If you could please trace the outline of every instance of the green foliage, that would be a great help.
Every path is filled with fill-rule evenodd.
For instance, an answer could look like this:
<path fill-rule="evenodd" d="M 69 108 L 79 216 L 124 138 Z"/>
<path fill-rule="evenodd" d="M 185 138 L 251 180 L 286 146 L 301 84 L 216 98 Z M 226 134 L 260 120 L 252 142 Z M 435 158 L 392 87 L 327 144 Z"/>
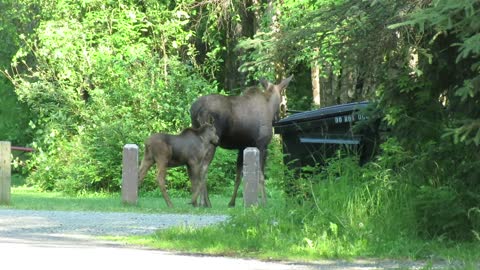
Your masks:
<path fill-rule="evenodd" d="M 259 61 L 249 65 L 263 71 L 262 64 L 274 61 L 283 63 L 290 67 L 301 66 L 308 67 L 313 60 L 318 60 L 324 76 L 331 78 L 335 73 L 339 81 L 329 80 L 340 92 L 338 101 L 350 89 L 344 88 L 344 75 L 358 77 L 357 82 L 364 92 L 375 90 L 375 97 L 372 91 L 367 97 L 376 99 L 392 137 L 396 138 L 399 157 L 382 157 L 385 162 L 380 171 L 399 170 L 392 180 L 408 184 L 415 214 L 410 221 L 418 223 L 415 231 L 425 237 L 442 237 L 452 239 L 473 239 L 478 229 L 476 220 L 470 214 L 478 207 L 479 201 L 470 191 L 476 190 L 480 180 L 478 167 L 480 102 L 478 93 L 479 71 L 478 53 L 480 46 L 477 41 L 480 28 L 479 3 L 470 1 L 439 0 L 425 3 L 417 1 L 339 1 L 335 2 L 313 1 L 305 5 L 288 2 L 278 7 L 282 13 L 291 15 L 282 17 L 279 32 L 269 31 L 244 44 L 253 51 L 252 56 L 260 55 Z M 299 185 L 301 197 L 315 201 L 311 185 Z M 451 203 L 440 204 L 444 211 L 437 211 L 437 203 L 444 200 Z M 341 178 L 346 171 L 338 170 L 335 177 Z M 333 164 L 319 174 L 333 170 Z M 371 187 L 382 186 L 377 181 Z M 308 179 L 310 174 L 303 174 Z"/>
<path fill-rule="evenodd" d="M 414 158 L 411 164 L 406 165 L 405 169 L 415 173 L 413 178 L 419 187 L 415 207 L 418 233 L 425 237 L 456 239 L 474 239 L 478 231 L 478 216 L 469 214 L 475 212 L 480 202 L 477 195 L 480 173 L 478 168 L 480 131 L 478 121 L 480 114 L 480 101 L 477 89 L 480 74 L 478 58 L 479 44 L 471 41 L 478 39 L 480 28 L 478 23 L 480 6 L 476 3 L 469 1 L 438 0 L 426 7 L 415 11 L 407 15 L 402 22 L 392 25 L 393 29 L 407 30 L 415 42 L 408 42 L 409 46 L 418 52 L 419 61 L 414 73 L 408 73 L 408 70 L 397 68 L 397 72 L 392 74 L 385 73 L 385 77 L 392 78 L 382 83 L 379 94 L 387 119 L 406 150 L 411 152 Z"/>
<path fill-rule="evenodd" d="M 468 236 L 471 237 L 472 228 L 468 225 L 470 225 L 465 207 L 462 203 L 460 197 L 454 189 L 446 187 L 434 188 L 425 185 L 420 191 L 417 208 L 418 209 L 417 218 L 419 225 L 420 233 L 428 237 L 435 236 L 454 238 L 458 239 L 462 239 Z"/>
<path fill-rule="evenodd" d="M 478 59 L 480 52 L 480 43 L 476 42 L 480 37 L 480 17 L 479 12 L 480 6 L 477 2 L 467 1 L 439 0 L 433 1 L 430 6 L 412 13 L 403 22 L 390 26 L 394 28 L 408 26 L 419 32 L 418 45 L 418 50 L 427 57 L 421 61 L 420 69 L 423 73 L 418 79 L 431 82 L 431 86 L 423 89 L 423 95 L 429 97 L 432 103 L 436 101 L 438 103 L 439 96 L 447 97 L 443 105 L 447 108 L 449 119 L 440 118 L 441 121 L 448 121 L 447 126 L 443 128 L 444 136 L 453 137 L 455 143 L 462 143 L 480 145 L 480 125 L 478 119 L 480 112 L 478 105 L 480 104 L 479 86 L 480 78 L 480 63 Z"/>
<path fill-rule="evenodd" d="M 13 11 L 15 9 L 22 10 L 22 5 L 13 1 L 2 1 L 0 4 L 0 35 L 3 39 L 0 49 L 0 136 L 0 140 L 11 141 L 13 145 L 25 145 L 31 141 L 31 135 L 28 128 L 28 121 L 30 114 L 27 107 L 19 102 L 15 94 L 13 86 L 8 79 L 3 75 L 3 71 L 8 69 L 10 64 L 10 60 L 18 48 L 18 44 L 19 40 L 17 30 L 25 23 L 25 19 L 20 14 Z"/>
<path fill-rule="evenodd" d="M 17 99 L 12 86 L 6 79 L 0 77 L 0 96 L 2 97 L 0 100 L 0 140 L 7 141 L 11 141 L 13 145 L 18 145 L 25 146 L 29 141 L 31 139 L 28 124 L 28 119 L 30 115 L 27 107 L 20 103 Z"/>
<path fill-rule="evenodd" d="M 300 63 L 308 62 L 306 68 L 310 67 L 311 61 L 319 56 L 318 47 L 315 40 L 303 40 L 308 31 L 303 28 L 308 27 L 317 27 L 320 25 L 316 22 L 305 23 L 305 14 L 316 13 L 318 10 L 342 1 L 326 0 L 320 1 L 285 1 L 285 3 L 272 6 L 270 10 L 265 13 L 260 24 L 261 30 L 257 32 L 255 36 L 241 39 L 236 50 L 244 50 L 248 52 L 240 57 L 244 64 L 240 67 L 241 70 L 248 73 L 250 77 L 267 77 L 275 74 L 278 67 L 271 63 L 287 64 L 290 69 Z M 289 31 L 295 31 L 296 28 L 300 28 L 298 32 L 290 33 L 292 37 L 296 36 L 298 40 L 289 40 Z M 275 10 L 278 14 L 282 14 L 280 18 L 276 18 L 277 22 L 272 22 Z M 321 55 L 327 54 L 331 55 L 332 53 L 322 51 Z M 280 27 L 283 31 L 278 31 Z M 278 49 L 283 49 L 283 51 L 278 51 Z"/>
<path fill-rule="evenodd" d="M 402 241 L 396 236 L 401 235 L 414 237 L 412 203 L 409 199 L 414 190 L 409 179 L 402 179 L 401 174 L 390 169 L 389 165 L 393 162 L 399 164 L 405 162 L 406 156 L 401 156 L 395 144 L 385 144 L 382 159 L 369 163 L 362 167 L 358 166 L 358 159 L 354 157 L 340 158 L 334 158 L 328 161 L 328 165 L 324 168 L 315 169 L 307 174 L 302 174 L 304 178 L 299 180 L 304 184 L 300 188 L 300 198 L 292 198 L 302 205 L 301 209 L 308 209 L 309 226 L 328 228 L 331 223 L 337 225 L 337 236 L 344 241 L 350 241 L 359 243 L 377 245 L 378 238 L 385 240 Z M 396 161 L 390 160 L 391 151 L 395 151 L 394 157 Z M 315 241 L 322 241 L 317 237 Z"/>
<path fill-rule="evenodd" d="M 218 85 L 250 81 L 263 77 L 273 79 L 281 73 L 295 73 L 297 88 L 288 89 L 292 108 L 308 109 L 311 102 L 309 91 L 310 69 L 315 62 L 321 67 L 321 76 L 332 90 L 326 94 L 334 103 L 363 98 L 376 99 L 390 133 L 378 160 L 363 167 L 358 167 L 356 159 L 332 159 L 324 169 L 309 168 L 296 180 L 283 175 L 279 142 L 272 143 L 267 174 L 267 186 L 279 189 L 290 180 L 298 183 L 299 195 L 291 208 L 280 209 L 278 215 L 292 218 L 282 222 L 285 226 L 273 227 L 261 212 L 250 213 L 255 218 L 239 217 L 236 224 L 248 223 L 240 234 L 253 242 L 245 242 L 247 249 L 256 252 L 255 245 L 269 237 L 265 232 L 272 231 L 271 243 L 286 241 L 298 252 L 319 252 L 324 255 L 355 254 L 355 249 L 370 252 L 368 245 L 381 246 L 381 239 L 387 239 L 382 250 L 392 250 L 417 236 L 432 239 L 475 240 L 479 235 L 480 123 L 479 3 L 467 0 L 403 1 L 380 0 L 376 1 L 286 1 L 269 6 L 251 5 L 236 0 L 224 6 L 216 2 L 178 1 L 124 1 L 120 2 L 23 0 L 2 2 L 0 30 L 7 42 L 0 47 L 1 65 L 5 67 L 15 48 L 20 47 L 12 61 L 12 71 L 4 73 L 11 81 L 0 80 L 1 108 L 13 106 L 12 110 L 2 111 L 0 132 L 9 139 L 24 143 L 31 141 L 36 149 L 29 166 L 32 172 L 28 181 L 46 190 L 61 190 L 72 193 L 88 190 L 118 190 L 120 183 L 121 149 L 126 142 L 140 144 L 151 133 L 160 131 L 175 133 L 189 125 L 188 107 L 197 96 L 219 91 Z M 209 189 L 215 192 L 228 192 L 233 182 L 236 152 L 219 150 L 209 172 Z M 189 190 L 189 184 L 183 168 L 169 171 L 169 188 L 181 194 Z M 156 187 L 153 169 L 141 191 L 148 192 Z M 259 21 L 255 27 L 245 22 L 253 12 Z M 218 78 L 220 83 L 212 83 L 204 78 Z M 32 113 L 22 114 L 25 104 Z M 242 75 L 238 77 L 237 67 L 241 64 Z M 15 96 L 9 88 L 11 83 L 15 88 Z M 287 232 L 288 239 L 281 238 Z"/>
<path fill-rule="evenodd" d="M 451 144 L 435 145 L 431 142 L 425 145 L 422 152 L 412 152 L 403 147 L 399 141 L 391 139 L 382 144 L 382 152 L 375 160 L 360 167 L 355 157 L 339 158 L 331 158 L 325 167 L 317 168 L 304 168 L 300 175 L 295 175 L 285 180 L 294 182 L 296 191 L 291 201 L 307 211 L 301 211 L 304 223 L 315 228 L 327 228 L 330 223 L 336 224 L 341 237 L 344 241 L 354 243 L 360 242 L 377 247 L 382 245 L 378 239 L 389 242 L 390 248 L 407 239 L 414 239 L 418 236 L 425 239 L 458 240 L 476 241 L 479 229 L 478 206 L 480 202 L 478 183 L 480 174 L 478 167 L 478 154 L 468 151 L 468 147 L 460 147 Z M 317 238 L 309 238 L 313 243 L 322 241 Z M 461 154 L 469 153 L 465 157 Z"/>
<path fill-rule="evenodd" d="M 478 214 L 471 215 L 480 204 L 479 187 L 480 171 L 478 167 L 478 153 L 473 153 L 470 147 L 454 145 L 448 141 L 441 145 L 432 145 L 426 146 L 424 152 L 420 155 L 413 155 L 414 159 L 410 170 L 416 172 L 416 181 L 420 186 L 416 200 L 416 211 L 419 233 L 426 237 L 439 237 L 451 239 L 471 240 L 475 238 L 475 233 L 479 231 Z"/>
<path fill-rule="evenodd" d="M 233 185 L 235 180 L 236 168 L 237 155 L 238 151 L 232 150 L 225 150 L 219 147 L 218 147 L 216 151 L 214 159 L 209 167 L 207 176 L 208 180 L 207 183 L 209 192 L 220 194 L 228 194 L 230 195 L 233 191 Z"/>
<path fill-rule="evenodd" d="M 455 201 L 459 199 L 452 190 L 430 188 L 425 185 L 418 189 L 417 175 L 419 164 L 411 164 L 418 158 L 403 148 L 397 140 L 389 140 L 382 147 L 383 152 L 375 161 L 360 167 L 355 157 L 329 159 L 329 165 L 320 170 L 312 170 L 302 178 L 294 178 L 289 181 L 304 182 L 303 196 L 284 201 L 280 194 L 273 192 L 267 206 L 232 212 L 228 222 L 218 226 L 202 228 L 194 228 L 184 227 L 158 231 L 155 235 L 129 238 L 129 242 L 166 249 L 215 254 L 234 254 L 248 257 L 313 260 L 321 258 L 380 257 L 390 258 L 395 257 L 422 259 L 433 257 L 449 260 L 467 258 L 473 262 L 478 254 L 478 248 L 470 249 L 479 243 L 458 245 L 451 241 L 452 235 L 448 235 L 445 231 L 475 235 L 472 231 L 472 227 L 462 227 L 466 218 L 478 224 L 478 207 L 466 213 L 460 213 L 462 208 Z M 434 240 L 423 240 L 425 229 L 432 233 L 436 228 Z M 450 223 L 446 224 L 447 217 L 451 217 Z M 462 250 L 462 256 L 454 250 Z M 428 215 L 419 218 L 420 213 Z"/>
<path fill-rule="evenodd" d="M 35 134 L 34 146 L 37 150 L 30 165 L 33 172 L 28 180 L 46 190 L 58 189 L 73 192 L 88 190 L 119 190 L 121 177 L 121 156 L 123 144 L 134 143 L 141 145 L 147 136 L 154 132 L 178 132 L 189 125 L 189 105 L 199 95 L 217 91 L 216 85 L 206 81 L 183 61 L 177 50 L 188 52 L 191 48 L 186 42 L 192 33 L 181 28 L 189 19 L 181 9 L 158 12 L 154 10 L 140 11 L 133 5 L 112 3 L 106 6 L 97 1 L 85 3 L 83 7 L 66 1 L 60 1 L 56 10 L 58 14 L 40 14 L 50 19 L 41 21 L 35 33 L 23 39 L 24 45 L 13 60 L 15 72 L 12 77 L 18 97 L 27 104 L 36 116 L 30 125 Z M 188 186 L 185 174 L 172 178 L 172 187 L 184 188 Z M 70 19 L 56 18 L 61 13 L 66 13 Z"/>

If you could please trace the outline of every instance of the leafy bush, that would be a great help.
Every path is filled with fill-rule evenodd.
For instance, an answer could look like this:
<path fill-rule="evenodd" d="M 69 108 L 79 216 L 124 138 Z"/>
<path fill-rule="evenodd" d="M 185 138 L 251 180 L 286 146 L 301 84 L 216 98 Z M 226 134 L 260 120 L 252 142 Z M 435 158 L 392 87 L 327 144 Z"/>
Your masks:
<path fill-rule="evenodd" d="M 208 170 L 207 181 L 208 188 L 209 192 L 215 193 L 230 194 L 233 192 L 233 185 L 235 180 L 236 174 L 236 167 L 237 155 L 238 151 L 234 150 L 227 150 L 217 147 L 216 153 L 214 158 Z"/>
<path fill-rule="evenodd" d="M 191 33 L 180 28 L 189 19 L 178 10 L 152 14 L 153 10 L 140 11 L 133 6 L 115 3 L 105 6 L 99 1 L 91 1 L 87 12 L 75 12 L 82 7 L 74 5 L 66 7 L 59 3 L 59 12 L 68 12 L 70 20 L 58 19 L 54 16 L 46 15 L 33 36 L 23 37 L 24 45 L 13 61 L 17 72 L 12 78 L 18 97 L 27 104 L 37 117 L 30 123 L 35 135 L 34 145 L 37 150 L 30 165 L 33 172 L 28 181 L 48 190 L 54 189 L 75 192 L 83 190 L 118 190 L 120 186 L 122 148 L 127 143 L 137 143 L 143 150 L 143 142 L 151 133 L 158 132 L 176 133 L 189 125 L 189 107 L 193 100 L 200 95 L 218 91 L 216 84 L 208 82 L 195 72 L 190 64 L 178 56 L 178 49 L 188 50 L 189 46 L 185 41 Z M 157 44 L 154 36 L 143 36 L 144 31 L 154 31 L 175 39 L 175 44 Z M 170 185 L 176 188 L 188 188 L 185 174 L 171 173 Z M 36 61 L 30 68 L 31 57 Z M 176 32 L 170 32 L 176 27 Z"/>
<path fill-rule="evenodd" d="M 423 183 L 423 175 L 418 175 L 422 162 L 416 163 L 418 157 L 407 150 L 395 139 L 388 139 L 382 146 L 382 152 L 376 159 L 362 166 L 358 166 L 358 156 L 345 157 L 340 155 L 329 160 L 327 166 L 320 168 L 308 168 L 301 178 L 286 176 L 284 181 L 298 181 L 301 196 L 285 200 L 276 192 L 270 191 L 272 196 L 265 207 L 251 208 L 232 212 L 229 219 L 225 224 L 201 228 L 177 228 L 159 231 L 156 235 L 148 238 L 156 247 L 198 251 L 203 253 L 255 255 L 265 258 L 333 258 L 354 256 L 429 258 L 434 254 L 435 258 L 451 258 L 454 249 L 458 249 L 461 245 L 448 239 L 459 235 L 438 234 L 437 229 L 473 236 L 471 229 L 478 225 L 479 212 L 477 207 L 466 212 L 454 210 L 460 208 L 457 191 L 432 188 Z M 286 170 L 283 165 L 269 164 L 272 168 Z M 470 220 L 471 227 L 459 227 L 465 225 L 465 216 Z M 446 217 L 452 217 L 453 226 L 449 226 Z M 472 253 L 475 259 L 479 250 L 473 248 Z M 423 219 L 419 215 L 423 210 L 428 216 Z M 466 250 L 473 246 L 478 243 L 467 243 Z M 425 235 L 427 229 L 436 234 Z M 274 183 L 279 179 L 270 179 Z M 422 224 L 422 220 L 429 221 Z"/>
<path fill-rule="evenodd" d="M 369 163 L 361 168 L 356 157 L 347 157 L 345 158 L 334 158 L 329 161 L 327 166 L 322 169 L 314 169 L 313 173 L 303 174 L 305 178 L 299 180 L 303 182 L 301 188 L 301 199 L 294 199 L 294 201 L 299 202 L 304 210 L 304 222 L 311 228 L 322 228 L 326 231 L 330 231 L 330 237 L 335 237 L 342 241 L 351 241 L 360 245 L 359 248 L 366 248 L 367 243 L 377 242 L 381 239 L 397 239 L 396 235 L 412 235 L 413 214 L 411 208 L 410 197 L 413 191 L 411 184 L 407 181 L 399 181 L 396 174 L 386 166 L 385 160 L 379 160 Z M 313 244 L 320 245 L 324 234 L 314 234 L 309 238 Z M 336 228 L 333 236 L 332 228 Z"/>
<path fill-rule="evenodd" d="M 21 146 L 26 146 L 31 140 L 32 135 L 28 125 L 30 114 L 28 107 L 18 101 L 13 85 L 9 80 L 4 71 L 9 69 L 11 59 L 18 48 L 18 32 L 17 25 L 23 22 L 24 17 L 19 14 L 25 11 L 20 8 L 18 4 L 13 1 L 2 1 L 0 4 L 0 16 L 2 20 L 0 24 L 0 35 L 4 41 L 0 45 L 0 133 L 0 140 L 5 141 L 11 141 L 12 145 Z"/>
<path fill-rule="evenodd" d="M 360 167 L 356 156 L 345 157 L 341 155 L 330 159 L 324 167 L 304 168 L 300 175 L 287 177 L 284 181 L 295 181 L 296 195 L 290 199 L 295 213 L 299 215 L 304 229 L 303 234 L 308 240 L 305 246 L 319 247 L 325 244 L 327 239 L 351 243 L 359 248 L 368 250 L 368 246 L 380 248 L 392 248 L 406 239 L 415 239 L 419 236 L 426 239 L 473 240 L 478 238 L 480 194 L 478 182 L 479 170 L 475 167 L 478 160 L 464 161 L 476 157 L 477 153 L 446 141 L 441 147 L 433 143 L 425 144 L 422 152 L 414 153 L 405 149 L 398 140 L 389 139 L 381 145 L 382 149 L 381 154 L 374 160 Z"/>
<path fill-rule="evenodd" d="M 470 146 L 455 144 L 449 140 L 444 140 L 441 146 L 433 143 L 425 145 L 422 154 L 412 155 L 415 161 L 405 169 L 412 174 L 411 178 L 419 185 L 418 194 L 414 198 L 418 233 L 424 237 L 431 238 L 443 238 L 459 240 L 473 240 L 480 229 L 476 210 L 480 204 L 480 186 L 480 170 L 478 166 L 478 153 Z"/>

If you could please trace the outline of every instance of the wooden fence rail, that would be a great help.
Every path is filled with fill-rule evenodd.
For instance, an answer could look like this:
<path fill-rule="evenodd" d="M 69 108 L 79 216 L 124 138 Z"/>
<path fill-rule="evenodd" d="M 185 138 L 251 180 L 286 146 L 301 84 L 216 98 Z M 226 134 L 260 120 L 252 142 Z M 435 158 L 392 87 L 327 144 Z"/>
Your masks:
<path fill-rule="evenodd" d="M 11 151 L 15 151 L 32 152 L 36 150 L 28 147 L 12 146 L 10 141 L 0 141 L 0 204 L 10 204 L 11 196 Z"/>
<path fill-rule="evenodd" d="M 36 150 L 33 148 L 25 147 L 15 146 L 11 146 L 11 150 L 19 151 L 28 152 L 32 152 Z"/>

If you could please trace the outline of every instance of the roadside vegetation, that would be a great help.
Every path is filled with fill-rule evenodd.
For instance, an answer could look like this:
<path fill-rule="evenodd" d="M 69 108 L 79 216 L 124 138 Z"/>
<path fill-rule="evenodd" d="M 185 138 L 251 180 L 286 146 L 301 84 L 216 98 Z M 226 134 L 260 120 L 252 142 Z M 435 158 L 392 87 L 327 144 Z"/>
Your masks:
<path fill-rule="evenodd" d="M 432 235 L 431 220 L 442 212 L 426 212 L 418 209 L 424 198 L 415 183 L 416 175 L 408 170 L 395 171 L 386 169 L 393 160 L 392 155 L 406 160 L 395 159 L 395 162 L 405 162 L 413 158 L 405 153 L 399 153 L 397 142 L 389 141 L 384 146 L 384 154 L 361 168 L 355 157 L 340 157 L 331 159 L 326 169 L 315 168 L 305 169 L 300 178 L 285 177 L 283 181 L 295 181 L 298 185 L 296 195 L 288 196 L 283 192 L 270 194 L 268 206 L 231 211 L 229 221 L 224 224 L 203 228 L 182 227 L 162 230 L 151 236 L 119 237 L 114 240 L 168 250 L 223 255 L 232 255 L 265 259 L 310 261 L 325 258 L 345 259 L 362 258 L 413 260 L 423 260 L 435 263 L 441 262 L 453 269 L 478 269 L 480 253 L 480 239 L 469 241 L 457 241 L 448 232 L 433 238 Z M 269 189 L 280 190 L 273 184 L 276 180 L 269 178 Z M 269 163 L 269 169 L 281 170 L 280 166 Z M 475 232 L 464 230 L 465 235 Z"/>
<path fill-rule="evenodd" d="M 455 241 L 446 234 L 426 240 L 427 223 L 418 222 L 420 213 L 415 209 L 419 201 L 411 199 L 420 196 L 415 183 L 404 180 L 416 178 L 407 170 L 397 171 L 385 170 L 386 161 L 392 162 L 391 155 L 398 157 L 397 142 L 384 143 L 383 155 L 363 167 L 359 166 L 356 157 L 333 157 L 326 168 L 306 168 L 299 177 L 292 178 L 274 153 L 268 164 L 267 172 L 268 205 L 261 207 L 244 208 L 240 197 L 235 208 L 227 207 L 232 186 L 223 192 L 212 195 L 212 208 L 192 208 L 188 203 L 188 192 L 171 192 L 174 208 L 167 208 L 158 190 L 141 192 L 137 206 L 124 206 L 118 193 L 100 193 L 86 192 L 73 195 L 60 192 L 40 192 L 34 188 L 25 186 L 20 178 L 15 180 L 11 208 L 22 209 L 85 211 L 137 212 L 156 214 L 162 213 L 221 214 L 230 215 L 226 223 L 201 228 L 179 227 L 161 230 L 152 235 L 125 237 L 105 237 L 106 239 L 165 250 L 275 260 L 311 261 L 328 258 L 333 259 L 373 258 L 378 259 L 422 260 L 450 265 L 452 269 L 477 269 L 480 255 L 479 240 L 469 241 Z M 291 180 L 298 184 L 295 194 L 286 195 L 283 188 Z M 272 152 L 280 153 L 279 148 L 271 147 Z M 405 160 L 412 158 L 402 153 Z"/>
<path fill-rule="evenodd" d="M 468 0 L 389 0 L 367 1 L 344 0 L 226 1 L 145 1 L 3 0 L 0 4 L 0 34 L 5 40 L 0 46 L 0 140 L 12 141 L 13 145 L 34 147 L 36 151 L 30 154 L 14 153 L 13 172 L 20 177 L 14 191 L 10 208 L 107 211 L 222 213 L 232 216 L 226 224 L 202 229 L 178 228 L 160 231 L 154 236 L 118 239 L 167 249 L 281 259 L 353 258 L 358 257 L 407 258 L 466 262 L 462 267 L 474 269 L 480 248 L 480 2 Z M 142 186 L 139 207 L 124 207 L 120 202 L 122 146 L 129 142 L 139 144 L 142 153 L 144 139 L 155 131 L 175 133 L 190 125 L 189 106 L 196 97 L 210 93 L 235 95 L 248 86 L 255 85 L 262 76 L 274 81 L 293 74 L 287 93 L 289 109 L 308 110 L 342 103 L 371 100 L 370 119 L 381 119 L 381 145 L 377 156 L 363 166 L 359 166 L 357 156 L 340 153 L 327 159 L 324 167 L 303 168 L 299 173 L 286 170 L 279 137 L 270 146 L 267 172 L 268 206 L 250 209 L 226 209 L 226 203 L 232 191 L 236 155 L 234 151 L 218 150 L 208 173 L 208 185 L 214 207 L 210 209 L 193 209 L 186 204 L 190 187 L 184 168 L 168 170 L 168 190 L 174 199 L 175 209 L 167 209 L 159 195 L 153 169 Z"/>
<path fill-rule="evenodd" d="M 204 254 L 232 256 L 270 260 L 280 260 L 313 261 L 327 258 L 334 259 L 372 258 L 377 259 L 420 260 L 450 265 L 452 269 L 478 269 L 480 250 L 478 241 L 460 242 L 441 237 L 426 240 L 416 234 L 415 215 L 411 210 L 413 202 L 408 200 L 411 196 L 407 185 L 400 189 L 389 176 L 375 179 L 370 178 L 367 171 L 379 167 L 378 163 L 359 168 L 354 158 L 333 159 L 327 171 L 316 173 L 310 171 L 298 180 L 303 182 L 303 192 L 289 198 L 277 187 L 273 186 L 274 179 L 268 179 L 268 204 L 263 207 L 243 208 L 240 197 L 236 208 L 227 208 L 230 192 L 211 196 L 213 208 L 193 208 L 187 204 L 189 195 L 185 193 L 173 193 L 172 198 L 175 208 L 167 208 L 160 193 L 154 191 L 141 193 L 138 206 L 126 206 L 121 203 L 120 195 L 116 193 L 87 193 L 71 195 L 60 192 L 40 192 L 34 188 L 21 185 L 13 187 L 12 204 L 0 208 L 46 210 L 79 211 L 134 212 L 156 214 L 162 213 L 223 214 L 231 216 L 226 223 L 203 228 L 179 227 L 159 231 L 153 235 L 124 237 L 103 237 L 106 239 L 165 250 Z M 382 188 L 374 188 L 381 183 Z M 314 196 L 310 200 L 304 196 Z M 343 176 L 337 177 L 340 170 Z"/>

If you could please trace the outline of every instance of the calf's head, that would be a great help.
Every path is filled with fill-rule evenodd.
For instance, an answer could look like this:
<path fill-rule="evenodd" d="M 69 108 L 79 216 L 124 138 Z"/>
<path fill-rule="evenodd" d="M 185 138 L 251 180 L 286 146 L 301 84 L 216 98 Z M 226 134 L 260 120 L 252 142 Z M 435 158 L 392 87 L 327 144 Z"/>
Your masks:
<path fill-rule="evenodd" d="M 206 123 L 201 126 L 201 136 L 203 140 L 210 143 L 214 145 L 217 145 L 219 142 L 219 138 L 216 133 L 216 129 L 214 125 L 211 123 Z"/>

